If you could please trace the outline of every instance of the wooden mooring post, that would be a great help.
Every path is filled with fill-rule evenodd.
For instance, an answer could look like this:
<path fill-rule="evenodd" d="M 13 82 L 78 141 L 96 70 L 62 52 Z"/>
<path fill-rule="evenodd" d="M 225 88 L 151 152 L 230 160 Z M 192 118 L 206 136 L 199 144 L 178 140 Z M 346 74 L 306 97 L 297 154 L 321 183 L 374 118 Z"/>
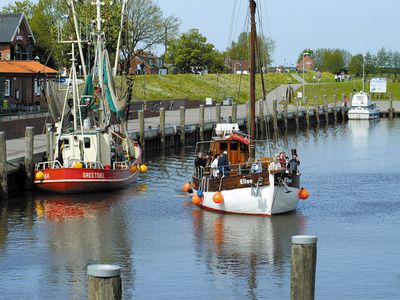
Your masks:
<path fill-rule="evenodd" d="M 278 126 L 277 121 L 277 99 L 273 100 L 272 114 L 273 120 L 274 139 L 277 139 Z"/>
<path fill-rule="evenodd" d="M 139 110 L 138 112 L 139 126 L 139 133 L 140 143 L 144 151 L 145 143 L 145 127 L 144 116 L 144 112 L 143 110 Z"/>
<path fill-rule="evenodd" d="M 55 160 L 52 157 L 54 152 L 53 151 L 53 147 L 54 147 L 53 143 L 53 139 L 52 124 L 50 123 L 46 123 L 46 159 L 50 161 L 51 161 Z"/>
<path fill-rule="evenodd" d="M 233 123 L 237 123 L 237 104 L 238 103 L 234 102 L 232 104 L 232 121 Z"/>
<path fill-rule="evenodd" d="M 295 115 L 296 129 L 299 129 L 299 107 L 298 98 L 296 97 L 294 97 L 295 111 Z"/>
<path fill-rule="evenodd" d="M 342 122 L 346 121 L 345 120 L 345 114 L 346 112 L 344 103 L 343 102 L 341 106 Z M 345 96 L 346 96 L 343 92 L 342 97 L 343 100 Z"/>
<path fill-rule="evenodd" d="M 159 109 L 160 117 L 160 140 L 162 149 L 165 149 L 165 107 L 164 109 L 163 107 Z"/>
<path fill-rule="evenodd" d="M 216 124 L 221 123 L 221 105 L 220 103 L 216 103 L 215 109 L 216 115 Z"/>
<path fill-rule="evenodd" d="M 328 103 L 328 99 L 327 95 L 323 95 L 323 107 L 325 118 L 325 122 L 328 123 L 329 123 L 329 118 Z"/>
<path fill-rule="evenodd" d="M 8 197 L 8 192 L 7 173 L 7 158 L 6 141 L 5 132 L 1 130 L 0 135 L 0 199 L 4 199 Z"/>
<path fill-rule="evenodd" d="M 26 190 L 31 190 L 33 186 L 33 166 L 34 134 L 34 127 L 27 126 L 25 132 L 25 158 L 24 162 L 26 177 L 25 186 Z"/>
<path fill-rule="evenodd" d="M 393 104 L 392 93 L 389 93 L 389 118 L 391 118 L 392 120 L 394 113 Z"/>
<path fill-rule="evenodd" d="M 316 268 L 317 246 L 317 236 L 298 235 L 300 236 L 292 236 L 291 257 L 291 300 L 313 300 L 315 293 L 315 278 Z"/>
<path fill-rule="evenodd" d="M 185 144 L 185 108 L 184 106 L 180 106 L 180 142 L 181 146 L 184 146 Z"/>
<path fill-rule="evenodd" d="M 309 117 L 310 119 L 310 112 L 309 108 L 308 97 L 304 97 L 304 99 L 306 107 L 306 123 L 308 128 L 310 123 Z"/>
<path fill-rule="evenodd" d="M 284 124 L 286 131 L 288 128 L 288 106 L 287 99 L 283 99 L 283 112 Z"/>
<path fill-rule="evenodd" d="M 335 95 L 333 95 L 334 107 L 333 106 L 334 114 L 334 121 L 336 125 L 337 122 L 337 96 Z"/>
<path fill-rule="evenodd" d="M 89 265 L 87 268 L 88 282 L 88 300 L 98 300 L 102 299 L 106 300 L 116 300 L 122 299 L 121 268 L 116 265 L 97 264 L 93 265 Z"/>
<path fill-rule="evenodd" d="M 315 95 L 313 99 L 314 101 L 314 113 L 316 120 L 317 124 L 319 124 L 319 112 L 318 97 L 316 96 Z"/>
<path fill-rule="evenodd" d="M 199 115 L 200 137 L 200 141 L 204 141 L 204 110 L 205 112 L 204 106 L 202 103 L 199 108 Z"/>

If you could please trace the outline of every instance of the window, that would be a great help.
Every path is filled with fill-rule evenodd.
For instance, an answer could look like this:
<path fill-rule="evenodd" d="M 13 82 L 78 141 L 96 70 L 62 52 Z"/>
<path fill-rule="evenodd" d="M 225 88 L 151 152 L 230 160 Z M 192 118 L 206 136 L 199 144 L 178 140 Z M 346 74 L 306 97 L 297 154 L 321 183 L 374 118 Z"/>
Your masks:
<path fill-rule="evenodd" d="M 35 79 L 34 84 L 34 95 L 37 96 L 41 96 L 41 81 L 39 79 Z"/>
<path fill-rule="evenodd" d="M 4 95 L 6 96 L 10 96 L 10 80 L 8 79 L 4 81 Z"/>
<path fill-rule="evenodd" d="M 86 148 L 90 148 L 90 138 L 88 137 L 84 137 L 84 147 Z"/>
<path fill-rule="evenodd" d="M 2 52 L 0 52 L 0 60 L 4 59 L 2 57 Z"/>

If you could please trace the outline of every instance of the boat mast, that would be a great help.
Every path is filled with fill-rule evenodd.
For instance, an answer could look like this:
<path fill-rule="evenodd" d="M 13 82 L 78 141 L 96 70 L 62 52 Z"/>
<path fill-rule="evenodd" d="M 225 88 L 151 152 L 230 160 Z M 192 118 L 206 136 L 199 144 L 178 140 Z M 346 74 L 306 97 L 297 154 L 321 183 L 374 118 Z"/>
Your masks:
<path fill-rule="evenodd" d="M 363 76 L 362 81 L 362 91 L 364 94 L 364 83 L 365 79 L 364 81 L 365 69 L 365 59 L 363 54 L 362 57 L 363 62 L 362 67 Z"/>
<path fill-rule="evenodd" d="M 255 72 L 256 68 L 255 55 L 256 55 L 255 51 L 256 29 L 255 16 L 256 4 L 254 0 L 250 0 L 250 11 L 251 21 L 250 44 L 250 134 L 249 153 L 249 157 L 253 159 L 255 158 L 255 142 L 254 144 L 255 136 Z"/>

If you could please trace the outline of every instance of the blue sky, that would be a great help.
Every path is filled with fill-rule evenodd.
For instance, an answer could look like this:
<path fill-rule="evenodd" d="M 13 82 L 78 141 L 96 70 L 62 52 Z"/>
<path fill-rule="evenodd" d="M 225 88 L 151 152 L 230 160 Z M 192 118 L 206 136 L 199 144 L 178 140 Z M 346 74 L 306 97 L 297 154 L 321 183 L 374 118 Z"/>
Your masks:
<path fill-rule="evenodd" d="M 397 37 L 400 27 L 397 20 L 400 9 L 400 1 L 392 0 L 336 0 L 332 1 L 324 0 L 257 0 L 262 16 L 263 33 L 276 42 L 276 50 L 274 56 L 275 64 L 294 64 L 299 54 L 304 48 L 343 48 L 354 54 L 369 52 L 375 53 L 382 47 L 391 50 L 400 51 L 400 41 Z M 235 39 L 244 28 L 245 10 L 248 5 L 248 0 L 156 0 L 166 15 L 174 15 L 181 19 L 180 31 L 185 32 L 192 28 L 196 28 L 219 50 L 225 50 L 232 40 L 230 34 L 232 30 Z M 2 0 L 0 6 L 6 5 L 15 1 Z M 236 17 L 232 19 L 232 11 L 236 2 Z"/>

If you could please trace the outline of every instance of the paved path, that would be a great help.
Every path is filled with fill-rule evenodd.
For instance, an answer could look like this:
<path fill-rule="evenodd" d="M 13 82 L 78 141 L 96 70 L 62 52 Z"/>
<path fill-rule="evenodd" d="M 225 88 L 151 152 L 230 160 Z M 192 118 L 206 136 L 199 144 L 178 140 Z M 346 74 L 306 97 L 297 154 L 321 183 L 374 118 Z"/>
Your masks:
<path fill-rule="evenodd" d="M 8 161 L 20 158 L 25 156 L 25 138 L 6 140 L 7 156 Z M 272 111 L 272 102 L 276 99 L 282 99 L 282 96 L 285 95 L 288 84 L 284 84 L 273 90 L 267 95 L 266 110 L 270 112 Z M 180 115 L 180 110 L 175 110 L 171 111 L 167 110 L 165 115 L 166 127 L 179 125 Z M 35 135 L 34 140 L 34 153 L 44 152 L 46 149 L 46 138 L 44 134 L 40 135 Z M 186 109 L 186 115 L 185 117 L 187 125 L 199 123 L 199 111 L 198 107 L 193 109 Z M 208 122 L 215 121 L 216 119 L 215 107 L 205 107 L 205 121 Z M 159 116 L 155 117 L 145 118 L 145 128 L 157 128 L 159 124 Z M 221 117 L 224 119 L 228 119 L 232 113 L 232 106 L 221 106 Z M 237 114 L 237 119 L 244 119 L 246 116 L 246 104 L 238 105 Z M 139 132 L 139 123 L 137 119 L 135 120 L 130 120 L 128 124 L 128 131 Z M 379 101 L 378 104 L 382 111 L 388 111 L 389 105 L 389 101 Z M 395 111 L 400 111 L 400 101 L 394 101 L 393 104 Z M 299 88 L 302 84 L 290 84 L 295 89 Z M 288 107 L 289 112 L 293 112 L 295 108 L 292 106 Z M 256 107 L 256 115 L 258 115 L 259 106 L 257 102 Z M 278 105 L 278 111 L 282 110 Z"/>

